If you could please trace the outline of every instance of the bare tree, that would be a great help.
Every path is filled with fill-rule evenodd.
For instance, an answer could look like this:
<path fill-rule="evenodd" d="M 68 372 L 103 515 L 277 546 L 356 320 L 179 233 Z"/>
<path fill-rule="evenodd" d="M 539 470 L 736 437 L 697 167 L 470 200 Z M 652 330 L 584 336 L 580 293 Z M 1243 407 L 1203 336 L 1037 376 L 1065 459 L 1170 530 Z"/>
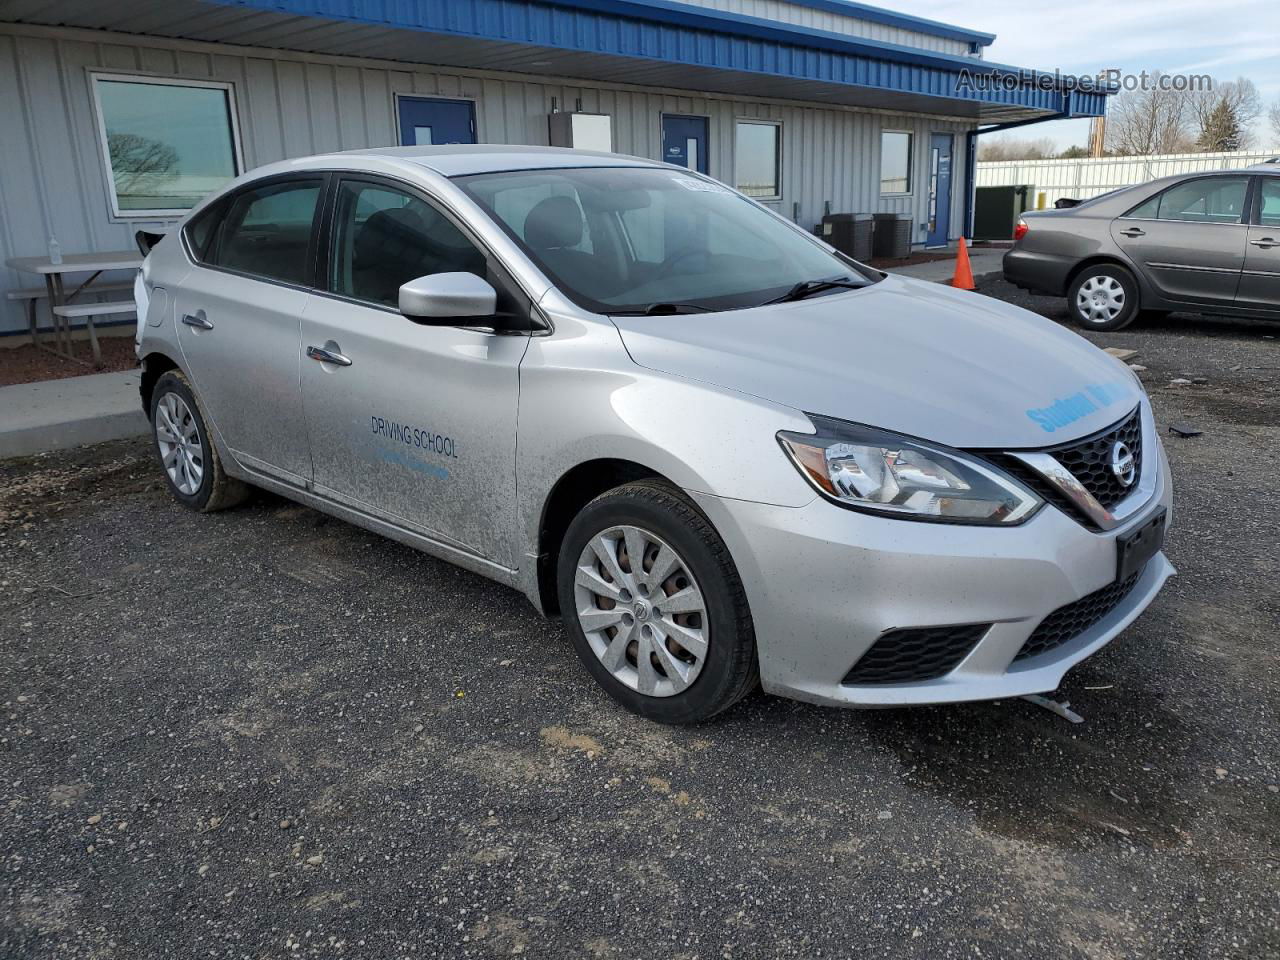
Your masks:
<path fill-rule="evenodd" d="M 134 134 L 113 133 L 108 135 L 108 148 L 117 192 L 121 194 L 133 194 L 139 192 L 138 188 L 143 185 L 153 186 L 173 178 L 177 160 L 177 152 L 172 146 L 153 139 Z"/>
<path fill-rule="evenodd" d="M 1191 149 L 1195 143 L 1190 135 L 1190 96 L 1186 90 L 1162 89 L 1169 85 L 1161 82 L 1162 74 L 1157 71 L 1149 77 L 1151 81 L 1146 87 L 1122 92 L 1115 97 L 1109 106 L 1106 130 L 1106 147 L 1108 152 L 1120 155 L 1145 155 L 1181 152 Z"/>
<path fill-rule="evenodd" d="M 1280 99 L 1273 103 L 1269 109 L 1268 116 L 1274 142 L 1280 146 Z"/>
<path fill-rule="evenodd" d="M 1195 128 L 1197 146 L 1204 151 L 1224 151 L 1244 149 L 1249 146 L 1252 138 L 1249 130 L 1262 112 L 1261 98 L 1254 83 L 1247 78 L 1241 77 L 1234 81 L 1215 82 L 1208 88 L 1194 92 L 1189 97 L 1190 112 Z"/>
<path fill-rule="evenodd" d="M 978 161 L 1004 161 L 1049 159 L 1055 155 L 1055 145 L 1049 137 L 1030 140 L 1006 138 L 981 142 L 978 152 Z"/>

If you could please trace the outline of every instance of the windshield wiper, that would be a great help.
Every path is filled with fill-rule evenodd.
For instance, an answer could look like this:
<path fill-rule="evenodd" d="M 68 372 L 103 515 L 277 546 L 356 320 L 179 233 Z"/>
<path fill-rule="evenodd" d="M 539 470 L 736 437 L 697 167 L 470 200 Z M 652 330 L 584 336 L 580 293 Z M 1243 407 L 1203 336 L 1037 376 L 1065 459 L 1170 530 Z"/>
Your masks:
<path fill-rule="evenodd" d="M 671 315 L 706 312 L 714 312 L 713 308 L 691 303 L 654 302 L 641 309 L 635 310 L 607 311 L 607 315 L 614 316 L 650 316 Z"/>
<path fill-rule="evenodd" d="M 785 294 L 770 300 L 765 301 L 762 305 L 782 303 L 804 299 L 812 294 L 839 287 L 852 288 L 859 288 L 866 285 L 865 281 L 861 281 L 845 276 L 802 281 L 791 287 Z"/>

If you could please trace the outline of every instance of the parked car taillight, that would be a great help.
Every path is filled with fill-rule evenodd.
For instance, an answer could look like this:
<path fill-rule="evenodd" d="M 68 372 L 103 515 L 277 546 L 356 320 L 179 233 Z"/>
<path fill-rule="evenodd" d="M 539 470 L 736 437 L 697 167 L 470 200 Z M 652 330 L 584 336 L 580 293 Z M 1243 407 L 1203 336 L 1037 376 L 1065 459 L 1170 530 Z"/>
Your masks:
<path fill-rule="evenodd" d="M 1024 218 L 1019 218 L 1014 230 L 1013 238 L 1015 241 L 1019 241 L 1025 236 L 1029 229 L 1029 226 Z"/>

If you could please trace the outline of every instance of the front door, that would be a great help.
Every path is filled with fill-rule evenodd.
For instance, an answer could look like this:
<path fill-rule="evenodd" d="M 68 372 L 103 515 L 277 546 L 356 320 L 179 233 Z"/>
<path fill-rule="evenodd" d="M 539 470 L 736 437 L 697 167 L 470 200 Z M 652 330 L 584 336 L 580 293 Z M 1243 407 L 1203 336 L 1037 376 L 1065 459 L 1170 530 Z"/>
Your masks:
<path fill-rule="evenodd" d="M 401 145 L 473 144 L 477 142 L 474 109 L 474 104 L 470 101 L 402 96 L 398 98 L 399 129 Z"/>
<path fill-rule="evenodd" d="M 1238 306 L 1256 309 L 1280 310 L 1280 177 L 1264 176 L 1259 178 L 1258 198 L 1248 233 L 1244 267 L 1236 299 Z"/>
<path fill-rule="evenodd" d="M 515 567 L 515 453 L 520 361 L 529 343 L 526 335 L 499 335 L 482 329 L 414 324 L 396 310 L 399 285 L 420 276 L 444 272 L 474 272 L 502 288 L 483 252 L 449 219 L 417 194 L 383 181 L 353 177 L 340 180 L 336 191 L 325 292 L 315 294 L 302 321 L 302 348 L 317 347 L 337 361 L 303 356 L 302 394 L 317 493 L 507 567 Z"/>
<path fill-rule="evenodd" d="M 1143 271 L 1150 283 L 1166 298 L 1179 301 L 1230 305 L 1235 299 L 1245 256 L 1248 227 L 1243 223 L 1249 176 L 1198 177 L 1176 184 L 1111 223 L 1112 239 Z"/>
<path fill-rule="evenodd" d="M 950 222 L 953 136 L 949 134 L 933 134 L 931 138 L 929 178 L 929 200 L 927 246 L 944 246 L 948 243 Z"/>
<path fill-rule="evenodd" d="M 196 392 L 223 441 L 238 461 L 250 468 L 301 487 L 311 476 L 311 466 L 299 387 L 300 321 L 311 299 L 317 215 L 324 177 L 273 180 L 241 191 L 214 208 L 209 216 L 220 218 L 192 270 L 175 294 L 180 346 Z"/>
<path fill-rule="evenodd" d="M 708 117 L 669 115 L 663 114 L 662 122 L 663 160 L 703 174 L 709 174 L 708 145 Z"/>

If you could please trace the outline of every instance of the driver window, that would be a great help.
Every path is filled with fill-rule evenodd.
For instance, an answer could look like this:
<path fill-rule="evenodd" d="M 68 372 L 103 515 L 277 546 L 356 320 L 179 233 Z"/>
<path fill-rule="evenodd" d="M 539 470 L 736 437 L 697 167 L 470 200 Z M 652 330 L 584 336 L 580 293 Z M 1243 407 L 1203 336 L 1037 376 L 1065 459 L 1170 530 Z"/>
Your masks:
<path fill-rule="evenodd" d="M 486 258 L 453 223 L 422 199 L 391 187 L 359 181 L 344 181 L 340 184 L 334 222 L 334 238 L 330 288 L 334 292 L 373 303 L 396 307 L 400 285 L 419 277 L 436 273 L 465 272 L 486 276 Z"/>

